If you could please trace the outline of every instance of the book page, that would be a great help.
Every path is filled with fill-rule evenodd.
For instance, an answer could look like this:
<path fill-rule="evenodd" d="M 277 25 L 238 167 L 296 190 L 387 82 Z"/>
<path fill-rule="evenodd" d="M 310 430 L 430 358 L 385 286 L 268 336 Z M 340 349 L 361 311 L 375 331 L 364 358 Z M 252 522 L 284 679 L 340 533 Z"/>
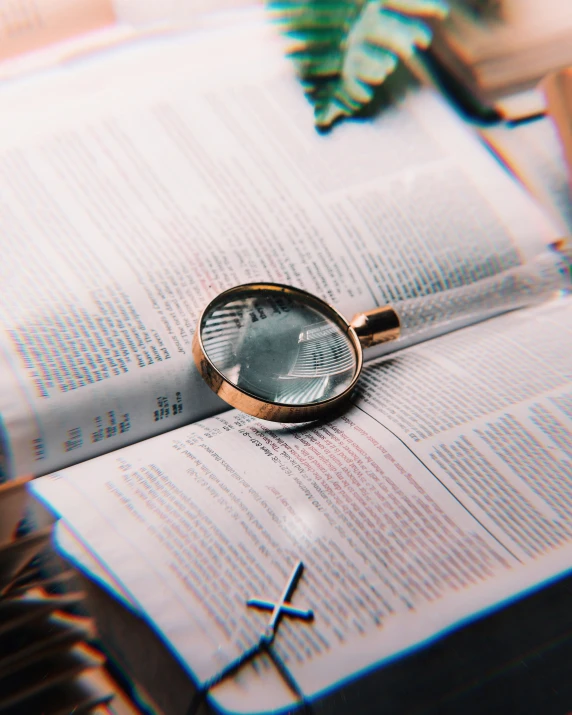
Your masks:
<path fill-rule="evenodd" d="M 161 632 L 200 683 L 205 682 L 253 645 L 267 622 L 267 614 L 246 607 L 245 600 L 253 596 L 271 601 L 279 596 L 296 560 L 302 560 L 306 570 L 290 602 L 315 612 L 313 623 L 284 618 L 273 646 L 306 696 L 322 694 L 337 683 L 420 643 L 569 569 L 572 552 L 572 523 L 570 519 L 572 298 L 498 318 L 425 343 L 367 367 L 355 405 L 334 422 L 296 426 L 270 424 L 232 411 L 38 480 L 31 486 L 67 523 L 120 583 Z M 212 690 L 217 703 L 231 711 L 255 711 L 283 705 L 281 692 L 264 686 L 266 666 L 246 666 L 237 678 Z"/>
<path fill-rule="evenodd" d="M 217 292 L 245 281 L 272 281 L 300 286 L 326 299 L 350 318 L 358 310 L 463 285 L 519 264 L 557 236 L 551 225 L 431 90 L 396 86 L 396 102 L 373 121 L 346 123 L 327 136 L 315 132 L 311 112 L 272 27 L 254 25 L 192 36 L 185 41 L 149 44 L 45 79 L 34 98 L 20 88 L 0 93 L 0 109 L 7 129 L 0 138 L 0 214 L 3 248 L 0 312 L 0 412 L 10 439 L 13 472 L 40 474 L 172 428 L 221 409 L 221 403 L 201 384 L 189 351 L 194 328 L 203 307 Z"/>

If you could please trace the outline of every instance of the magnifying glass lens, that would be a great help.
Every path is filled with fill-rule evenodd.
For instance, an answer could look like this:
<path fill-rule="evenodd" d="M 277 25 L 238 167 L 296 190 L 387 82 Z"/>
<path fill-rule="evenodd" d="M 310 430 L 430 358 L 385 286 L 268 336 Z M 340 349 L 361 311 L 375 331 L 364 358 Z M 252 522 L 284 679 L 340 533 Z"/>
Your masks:
<path fill-rule="evenodd" d="M 359 365 L 356 348 L 342 322 L 328 306 L 302 292 L 254 288 L 246 286 L 222 294 L 210 304 L 203 315 L 200 328 L 201 340 L 206 356 L 227 381 L 244 392 L 266 402 L 295 406 L 315 404 L 329 400 L 346 391 L 354 380 Z"/>

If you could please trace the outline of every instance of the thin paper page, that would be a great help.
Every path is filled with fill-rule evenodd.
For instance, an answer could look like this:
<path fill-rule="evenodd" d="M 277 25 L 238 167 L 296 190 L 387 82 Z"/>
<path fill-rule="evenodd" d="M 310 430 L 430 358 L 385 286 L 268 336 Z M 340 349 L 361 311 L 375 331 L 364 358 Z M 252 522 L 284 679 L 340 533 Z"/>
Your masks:
<path fill-rule="evenodd" d="M 187 42 L 136 48 L 39 83 L 39 107 L 10 101 L 23 92 L 2 92 L 0 109 L 9 130 L 0 135 L 0 213 L 3 239 L 2 292 L 8 297 L 0 302 L 3 420 L 10 437 L 14 472 L 44 473 L 205 416 L 222 407 L 200 382 L 189 353 L 193 332 L 202 308 L 218 291 L 243 282 L 260 280 L 294 284 L 326 298 L 348 316 L 379 304 L 462 285 L 517 264 L 556 236 L 553 228 L 447 107 L 429 90 L 412 89 L 373 122 L 347 123 L 326 137 L 315 133 L 310 110 L 272 28 L 257 26 L 194 36 Z M 238 61 L 228 66 L 229 51 Z"/>
<path fill-rule="evenodd" d="M 503 321 L 490 321 L 473 330 L 462 331 L 448 336 L 447 342 L 426 343 L 395 358 L 392 364 L 365 372 L 361 390 L 365 409 L 398 435 L 461 503 L 465 504 L 484 526 L 522 562 L 532 561 L 568 542 L 572 535 L 571 511 L 572 455 L 572 301 L 568 299 L 550 304 L 535 311 L 519 311 Z M 443 372 L 449 376 L 447 381 L 442 380 Z"/>
<path fill-rule="evenodd" d="M 33 486 L 71 525 L 147 613 L 200 680 L 207 679 L 255 643 L 267 619 L 244 606 L 251 596 L 271 600 L 280 594 L 294 562 L 302 559 L 306 570 L 291 602 L 316 614 L 313 624 L 285 618 L 274 646 L 301 688 L 308 696 L 435 635 L 458 622 L 569 569 L 572 541 L 565 474 L 570 475 L 570 350 L 561 351 L 561 340 L 572 337 L 572 300 L 500 318 L 404 352 L 400 357 L 367 368 L 362 398 L 344 416 L 326 425 L 289 427 L 264 423 L 234 411 L 39 480 Z M 219 704 L 230 709 L 254 709 L 263 683 L 254 683 L 251 669 L 249 675 L 217 690 Z M 419 421 L 429 429 L 440 417 L 440 393 L 458 424 L 442 424 L 438 438 L 424 441 L 414 420 L 430 406 L 436 417 Z M 509 372 L 504 356 L 517 351 L 523 367 Z M 532 459 L 551 460 L 550 468 L 529 472 Z M 557 424 L 548 447 L 542 433 Z M 493 402 L 495 384 L 507 385 Z M 542 350 L 529 350 L 531 335 Z M 163 583 L 160 593 L 150 584 Z M 393 394 L 382 386 L 395 384 Z"/>
<path fill-rule="evenodd" d="M 137 609 L 135 604 L 117 581 L 113 579 L 109 573 L 80 540 L 64 521 L 58 520 L 53 527 L 53 539 L 56 547 L 61 553 L 65 553 L 68 560 L 79 565 L 79 567 L 88 572 L 94 578 L 101 583 L 112 593 L 114 598 L 122 603 L 126 608 Z"/>

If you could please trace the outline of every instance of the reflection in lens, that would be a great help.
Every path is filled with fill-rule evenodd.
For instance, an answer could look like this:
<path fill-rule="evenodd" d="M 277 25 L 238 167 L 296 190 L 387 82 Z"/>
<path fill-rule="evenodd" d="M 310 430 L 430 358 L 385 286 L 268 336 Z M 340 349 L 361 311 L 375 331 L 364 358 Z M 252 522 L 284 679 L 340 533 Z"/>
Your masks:
<path fill-rule="evenodd" d="M 244 391 L 266 401 L 294 405 L 312 404 L 329 399 L 345 391 L 353 380 L 357 367 L 356 351 L 348 335 L 329 314 L 329 309 L 325 305 L 323 313 L 299 299 L 278 291 L 244 288 L 213 302 L 203 317 L 201 333 L 204 350 L 215 367 L 231 382 Z"/>
<path fill-rule="evenodd" d="M 313 377 L 328 376 L 354 368 L 355 362 L 355 353 L 345 334 L 342 334 L 337 326 L 324 320 L 307 328 L 299 337 L 299 351 L 294 366 L 289 373 L 288 377 Z"/>
<path fill-rule="evenodd" d="M 216 309 L 203 324 L 201 335 L 205 349 L 211 360 L 221 371 L 230 368 L 235 362 L 234 346 L 238 342 L 242 316 L 246 309 L 245 301 L 234 301 L 229 304 Z"/>

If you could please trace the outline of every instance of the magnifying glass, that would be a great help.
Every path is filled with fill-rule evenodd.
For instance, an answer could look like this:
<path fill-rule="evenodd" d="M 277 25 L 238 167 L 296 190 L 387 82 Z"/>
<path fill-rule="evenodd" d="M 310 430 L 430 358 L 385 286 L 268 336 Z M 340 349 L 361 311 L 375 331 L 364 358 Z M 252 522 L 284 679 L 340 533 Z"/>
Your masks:
<path fill-rule="evenodd" d="M 465 286 L 360 313 L 349 321 L 323 300 L 299 288 L 275 283 L 250 283 L 231 288 L 218 295 L 204 310 L 193 339 L 193 356 L 200 373 L 210 387 L 227 403 L 253 416 L 278 422 L 303 422 L 317 419 L 332 413 L 350 396 L 358 380 L 363 364 L 363 348 L 436 328 L 449 329 L 545 299 L 549 293 L 561 289 L 570 290 L 570 262 L 560 250 L 550 250 L 525 264 Z"/>
<path fill-rule="evenodd" d="M 301 289 L 273 283 L 258 283 L 238 286 L 222 293 L 209 304 L 201 317 L 193 342 L 193 356 L 201 374 L 209 385 L 222 399 L 246 413 L 274 421 L 297 422 L 317 419 L 332 410 L 352 392 L 364 363 L 358 331 L 339 312 L 322 300 Z M 390 338 L 399 335 L 399 320 L 394 310 L 389 307 L 376 320 L 379 330 Z"/>

